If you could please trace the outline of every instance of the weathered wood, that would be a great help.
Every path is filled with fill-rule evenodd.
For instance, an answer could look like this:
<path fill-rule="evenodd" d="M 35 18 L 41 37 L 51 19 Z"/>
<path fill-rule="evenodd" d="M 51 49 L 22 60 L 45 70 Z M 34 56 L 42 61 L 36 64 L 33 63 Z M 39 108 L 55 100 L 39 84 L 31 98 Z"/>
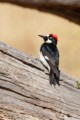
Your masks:
<path fill-rule="evenodd" d="M 45 69 L 37 58 L 27 55 L 26 54 L 11 47 L 1 42 L 0 43 L 0 120 L 80 120 L 80 91 L 78 88 L 77 90 L 76 84 L 77 80 L 61 72 L 61 77 L 60 86 L 50 86 L 48 78 L 48 73 L 46 69 Z"/>
<path fill-rule="evenodd" d="M 80 0 L 0 0 L 0 2 L 7 2 L 19 5 L 24 7 L 37 8 L 39 10 L 40 10 L 56 14 L 64 17 L 70 20 L 79 24 L 80 24 Z"/>

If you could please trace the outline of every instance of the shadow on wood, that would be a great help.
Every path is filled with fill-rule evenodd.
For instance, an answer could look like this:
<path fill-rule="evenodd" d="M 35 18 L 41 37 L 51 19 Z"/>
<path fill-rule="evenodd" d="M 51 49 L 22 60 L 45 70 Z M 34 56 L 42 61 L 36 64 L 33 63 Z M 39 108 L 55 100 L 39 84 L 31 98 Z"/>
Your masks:
<path fill-rule="evenodd" d="M 50 86 L 48 78 L 48 74 L 46 69 L 45 69 L 37 58 L 33 57 L 15 49 L 1 42 L 0 43 L 0 120 L 79 120 L 80 118 L 80 90 L 77 88 L 76 84 L 77 80 L 61 72 L 61 78 L 60 87 L 56 85 L 54 88 L 54 86 Z"/>

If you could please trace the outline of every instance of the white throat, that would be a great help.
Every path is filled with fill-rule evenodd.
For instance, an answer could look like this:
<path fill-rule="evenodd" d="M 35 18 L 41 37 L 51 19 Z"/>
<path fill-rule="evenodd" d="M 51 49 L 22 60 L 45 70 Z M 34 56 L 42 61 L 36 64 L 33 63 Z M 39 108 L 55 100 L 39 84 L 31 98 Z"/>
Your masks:
<path fill-rule="evenodd" d="M 47 43 L 51 43 L 53 42 L 49 39 L 45 42 Z"/>

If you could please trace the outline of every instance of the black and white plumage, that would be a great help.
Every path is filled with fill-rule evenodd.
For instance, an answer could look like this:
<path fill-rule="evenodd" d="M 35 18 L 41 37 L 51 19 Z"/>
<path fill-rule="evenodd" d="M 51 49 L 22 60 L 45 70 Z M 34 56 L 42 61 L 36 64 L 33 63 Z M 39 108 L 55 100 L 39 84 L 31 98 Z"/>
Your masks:
<path fill-rule="evenodd" d="M 54 84 L 55 85 L 57 83 L 59 85 L 60 72 L 58 66 L 59 68 L 59 52 L 57 48 L 57 36 L 56 36 L 52 34 L 46 36 L 40 35 L 38 35 L 44 39 L 44 43 L 41 45 L 40 52 L 40 59 L 43 65 L 49 70 L 49 74 L 50 84 Z"/>

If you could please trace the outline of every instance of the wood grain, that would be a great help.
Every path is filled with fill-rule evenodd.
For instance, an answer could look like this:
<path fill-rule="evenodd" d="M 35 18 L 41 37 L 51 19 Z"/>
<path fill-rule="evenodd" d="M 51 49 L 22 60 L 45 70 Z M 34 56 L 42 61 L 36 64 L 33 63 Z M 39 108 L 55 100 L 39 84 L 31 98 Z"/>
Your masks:
<path fill-rule="evenodd" d="M 43 67 L 38 58 L 33 57 L 15 49 L 1 42 L 0 43 L 0 120 L 79 120 L 80 118 L 80 91 L 76 86 L 76 82 L 79 81 L 70 76 L 62 72 L 61 73 L 61 77 L 60 86 L 56 85 L 54 88 L 54 86 L 50 86 L 48 78 L 48 74 L 47 70 Z"/>

